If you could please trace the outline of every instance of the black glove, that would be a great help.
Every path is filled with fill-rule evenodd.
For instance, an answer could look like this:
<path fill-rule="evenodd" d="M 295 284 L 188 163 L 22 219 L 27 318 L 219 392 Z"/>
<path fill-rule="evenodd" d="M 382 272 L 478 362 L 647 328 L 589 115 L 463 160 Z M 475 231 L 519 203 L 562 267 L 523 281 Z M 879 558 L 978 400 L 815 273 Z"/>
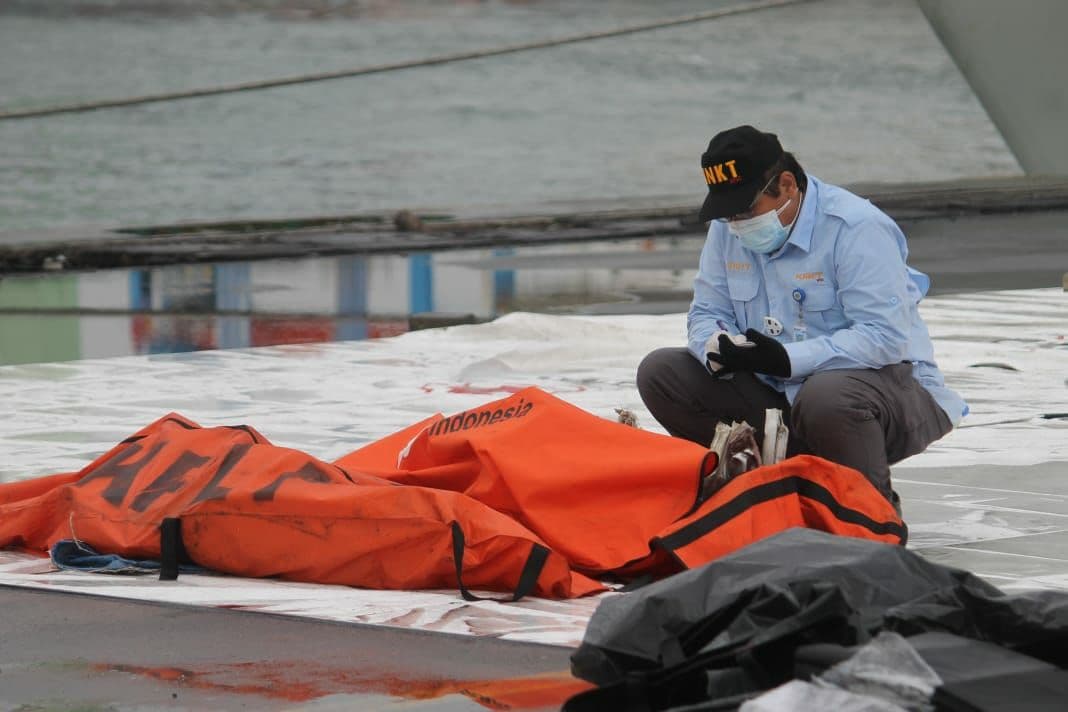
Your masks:
<path fill-rule="evenodd" d="M 747 371 L 765 374 L 782 378 L 789 377 L 792 370 L 788 355 L 783 345 L 776 340 L 753 329 L 749 329 L 744 333 L 749 343 L 741 345 L 736 344 L 725 334 L 719 336 L 719 354 L 707 353 L 708 358 L 722 364 L 722 368 L 714 373 L 718 376 L 732 372 Z"/>

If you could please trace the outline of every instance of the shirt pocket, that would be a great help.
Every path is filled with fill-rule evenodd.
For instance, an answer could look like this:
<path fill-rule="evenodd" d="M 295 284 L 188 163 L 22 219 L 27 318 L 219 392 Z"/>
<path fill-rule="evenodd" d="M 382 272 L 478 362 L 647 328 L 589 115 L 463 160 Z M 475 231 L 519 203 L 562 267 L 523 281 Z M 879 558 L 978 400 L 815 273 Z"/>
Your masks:
<path fill-rule="evenodd" d="M 832 285 L 815 285 L 805 287 L 805 298 L 802 305 L 806 320 L 815 325 L 820 325 L 829 331 L 837 330 L 844 327 L 846 323 L 844 312 L 837 302 L 836 291 Z"/>
<path fill-rule="evenodd" d="M 756 277 L 752 275 L 746 276 L 732 276 L 727 279 L 728 290 L 733 306 L 737 323 L 743 331 L 759 321 L 760 317 L 755 314 L 755 307 L 753 303 L 759 291 L 759 283 Z"/>

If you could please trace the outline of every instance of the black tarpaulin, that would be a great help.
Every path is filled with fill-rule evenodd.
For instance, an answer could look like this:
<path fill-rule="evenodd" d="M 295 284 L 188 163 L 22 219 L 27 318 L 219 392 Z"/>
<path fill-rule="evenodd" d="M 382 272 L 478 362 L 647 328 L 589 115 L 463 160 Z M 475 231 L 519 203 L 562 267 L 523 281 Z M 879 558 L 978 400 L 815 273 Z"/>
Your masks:
<path fill-rule="evenodd" d="M 933 700 L 937 709 L 943 712 L 1045 712 L 1068 709 L 1068 673 L 1062 670 L 1043 670 L 1015 673 L 948 684 L 936 691 Z"/>
<path fill-rule="evenodd" d="M 944 685 L 1018 673 L 1057 670 L 1054 665 L 995 644 L 942 632 L 929 632 L 905 638 L 917 653 L 936 673 Z M 821 643 L 799 647 L 795 654 L 795 676 L 805 678 L 820 673 L 830 667 L 849 658 L 858 650 L 858 646 L 845 647 Z"/>
<path fill-rule="evenodd" d="M 1008 595 L 968 572 L 935 564 L 901 547 L 795 528 L 754 544 L 699 569 L 684 572 L 631 593 L 605 599 L 592 617 L 582 644 L 572 657 L 573 674 L 602 686 L 569 702 L 569 710 L 594 709 L 580 704 L 580 698 L 623 694 L 631 709 L 660 709 L 747 694 L 778 685 L 794 676 L 794 653 L 801 644 L 826 643 L 849 646 L 865 642 L 882 629 L 912 635 L 928 631 L 942 631 L 1015 649 L 1062 667 L 1068 659 L 1068 594 L 1047 591 Z"/>

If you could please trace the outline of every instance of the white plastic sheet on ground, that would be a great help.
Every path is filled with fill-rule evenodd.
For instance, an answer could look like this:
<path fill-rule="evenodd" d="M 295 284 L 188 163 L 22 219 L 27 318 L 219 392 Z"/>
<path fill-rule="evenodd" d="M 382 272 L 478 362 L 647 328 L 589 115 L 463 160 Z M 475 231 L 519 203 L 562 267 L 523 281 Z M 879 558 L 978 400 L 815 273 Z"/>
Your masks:
<path fill-rule="evenodd" d="M 685 342 L 685 315 L 566 316 L 514 312 L 490 323 L 412 332 L 392 339 L 0 367 L 0 398 L 12 416 L 0 422 L 0 481 L 76 470 L 136 430 L 173 410 L 205 425 L 250 424 L 274 442 L 331 460 L 436 412 L 453 413 L 500 397 L 534 384 L 595 414 L 616 418 L 615 408 L 635 410 L 641 427 L 661 430 L 642 405 L 634 386 L 635 368 L 650 349 Z M 921 303 L 946 380 L 968 400 L 972 411 L 958 430 L 893 469 L 912 532 L 911 545 L 938 562 L 967 567 L 1002 587 L 1068 587 L 1068 464 L 1068 420 L 1038 417 L 1068 410 L 1068 295 L 1058 288 L 933 297 Z M 453 592 L 377 592 L 321 586 L 189 576 L 175 584 L 41 571 L 41 565 L 6 552 L 0 556 L 0 583 L 212 605 L 240 606 L 273 612 L 576 645 L 596 601 L 467 604 Z"/>

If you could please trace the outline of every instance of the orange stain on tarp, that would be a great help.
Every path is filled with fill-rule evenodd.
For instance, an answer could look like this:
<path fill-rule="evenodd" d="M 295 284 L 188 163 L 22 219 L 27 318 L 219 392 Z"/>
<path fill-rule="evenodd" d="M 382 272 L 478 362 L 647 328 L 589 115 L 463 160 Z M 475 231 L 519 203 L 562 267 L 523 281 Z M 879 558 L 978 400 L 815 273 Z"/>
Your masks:
<path fill-rule="evenodd" d="M 432 699 L 452 694 L 464 695 L 481 706 L 494 710 L 519 710 L 560 705 L 574 694 L 593 688 L 591 684 L 574 678 L 565 671 L 513 678 L 486 680 L 413 679 L 365 670 L 358 671 L 265 661 L 233 664 L 219 664 L 203 670 L 172 667 L 155 667 L 120 664 L 93 664 L 93 671 L 126 673 L 200 690 L 255 695 L 297 702 L 310 701 L 326 695 L 352 693 L 374 693 L 419 700 Z"/>

